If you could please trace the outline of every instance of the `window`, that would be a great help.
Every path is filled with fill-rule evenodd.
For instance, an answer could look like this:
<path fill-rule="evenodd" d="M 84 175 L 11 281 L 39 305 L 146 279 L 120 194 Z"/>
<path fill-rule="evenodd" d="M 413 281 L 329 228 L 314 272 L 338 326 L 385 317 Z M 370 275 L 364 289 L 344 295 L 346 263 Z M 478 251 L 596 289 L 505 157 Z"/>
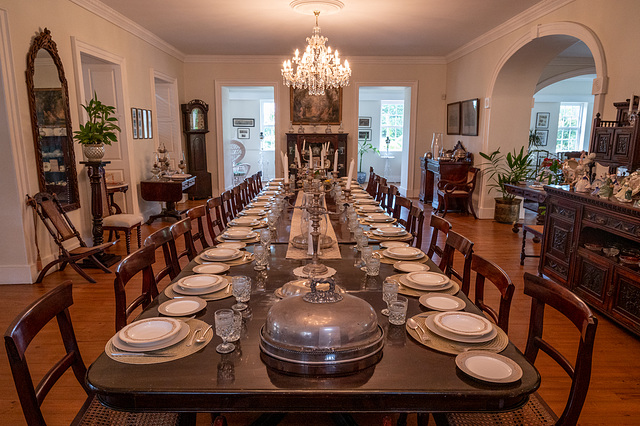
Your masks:
<path fill-rule="evenodd" d="M 391 151 L 402 151 L 403 147 L 404 106 L 404 101 L 387 101 L 383 100 L 381 103 L 381 119 L 380 140 L 379 149 L 384 152 L 387 150 L 386 140 L 388 136 L 390 140 L 389 149 Z"/>
<path fill-rule="evenodd" d="M 561 103 L 558 121 L 558 128 L 556 144 L 556 152 L 569 151 L 581 151 L 585 125 L 585 119 L 586 103 Z"/>
<path fill-rule="evenodd" d="M 261 125 L 260 130 L 263 137 L 261 140 L 261 149 L 265 151 L 275 151 L 275 104 L 273 100 L 261 100 Z"/>

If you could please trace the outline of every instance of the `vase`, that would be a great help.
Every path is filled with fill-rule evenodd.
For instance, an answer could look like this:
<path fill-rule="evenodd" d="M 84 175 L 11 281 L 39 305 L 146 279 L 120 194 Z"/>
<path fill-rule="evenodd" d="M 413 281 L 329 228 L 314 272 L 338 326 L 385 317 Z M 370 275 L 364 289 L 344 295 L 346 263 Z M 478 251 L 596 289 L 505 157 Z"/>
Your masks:
<path fill-rule="evenodd" d="M 105 149 L 104 144 L 83 144 L 83 152 L 84 156 L 88 162 L 101 162 L 101 161 L 105 154 Z"/>
<path fill-rule="evenodd" d="M 366 178 L 366 173 L 364 172 L 357 172 L 357 181 L 359 184 L 363 184 L 365 182 Z"/>

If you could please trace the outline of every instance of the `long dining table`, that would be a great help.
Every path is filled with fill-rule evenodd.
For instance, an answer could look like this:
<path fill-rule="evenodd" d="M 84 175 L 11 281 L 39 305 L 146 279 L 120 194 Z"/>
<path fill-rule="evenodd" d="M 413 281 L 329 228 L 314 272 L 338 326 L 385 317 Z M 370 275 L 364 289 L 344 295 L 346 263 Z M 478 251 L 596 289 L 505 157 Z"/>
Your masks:
<path fill-rule="evenodd" d="M 321 260 L 323 264 L 336 269 L 335 283 L 350 293 L 367 301 L 378 314 L 378 321 L 384 332 L 383 354 L 379 362 L 363 370 L 340 376 L 315 376 L 289 375 L 267 366 L 263 361 L 260 346 L 260 332 L 270 308 L 280 300 L 273 292 L 287 282 L 298 278 L 292 274 L 293 269 L 305 265 L 309 260 L 286 258 L 292 207 L 281 215 L 271 249 L 268 270 L 256 271 L 252 262 L 230 267 L 229 276 L 244 275 L 252 278 L 253 286 L 248 310 L 244 313 L 242 332 L 235 351 L 228 354 L 216 353 L 216 346 L 221 340 L 216 335 L 210 343 L 188 356 L 166 362 L 145 365 L 122 363 L 102 353 L 89 368 L 86 381 L 102 403 L 116 409 L 136 411 L 211 412 L 413 412 L 496 411 L 513 409 L 525 403 L 529 395 L 539 387 L 541 376 L 510 341 L 501 354 L 516 362 L 522 369 L 522 378 L 514 383 L 502 384 L 489 383 L 471 378 L 457 368 L 454 355 L 433 350 L 415 340 L 404 326 L 391 325 L 380 312 L 384 306 L 381 291 L 383 278 L 397 273 L 392 264 L 382 263 L 379 275 L 372 277 L 353 265 L 356 253 L 342 214 L 331 215 L 342 259 Z M 208 301 L 206 308 L 196 314 L 196 318 L 213 325 L 215 310 L 232 307 L 234 297 Z M 169 299 L 164 292 L 140 315 L 140 319 L 159 316 L 158 306 Z M 409 297 L 407 318 L 428 311 L 415 297 Z M 465 311 L 480 314 L 480 310 L 460 291 L 457 296 L 466 302 Z M 191 261 L 174 281 L 194 273 L 192 269 L 199 263 Z M 429 258 L 426 263 L 432 271 L 439 271 L 438 266 Z"/>

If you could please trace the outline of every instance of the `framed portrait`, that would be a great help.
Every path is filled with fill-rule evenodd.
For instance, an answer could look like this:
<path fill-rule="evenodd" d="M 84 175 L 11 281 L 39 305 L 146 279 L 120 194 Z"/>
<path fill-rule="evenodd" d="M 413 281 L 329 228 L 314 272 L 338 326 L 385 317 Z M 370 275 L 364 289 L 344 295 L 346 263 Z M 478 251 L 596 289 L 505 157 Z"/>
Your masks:
<path fill-rule="evenodd" d="M 141 139 L 144 137 L 143 130 L 143 113 L 142 109 L 137 108 L 137 120 L 138 134 L 138 138 Z"/>
<path fill-rule="evenodd" d="M 372 118 L 370 117 L 359 117 L 358 122 L 358 127 L 365 128 L 371 128 L 371 122 Z"/>
<path fill-rule="evenodd" d="M 153 111 L 149 110 L 147 112 L 148 131 L 148 137 L 149 139 L 153 138 L 152 121 L 152 112 Z"/>
<path fill-rule="evenodd" d="M 324 125 L 333 124 L 338 125 L 342 120 L 342 89 L 337 89 L 333 88 L 325 90 L 325 95 L 309 95 L 307 89 L 298 89 L 290 88 L 290 120 L 292 124 L 305 125 Z"/>
<path fill-rule="evenodd" d="M 63 126 L 66 124 L 65 105 L 62 88 L 35 88 L 34 90 L 37 121 L 39 127 L 46 126 Z"/>
<path fill-rule="evenodd" d="M 138 135 L 137 116 L 137 108 L 132 108 L 132 123 L 133 139 L 138 139 Z"/>
<path fill-rule="evenodd" d="M 479 107 L 479 99 L 477 98 L 461 102 L 461 135 L 476 136 L 478 135 Z"/>
<path fill-rule="evenodd" d="M 365 139 L 370 142 L 372 138 L 372 131 L 369 129 L 359 129 L 358 134 L 358 140 L 365 140 Z"/>
<path fill-rule="evenodd" d="M 142 111 L 143 129 L 143 136 L 141 136 L 145 139 L 148 139 L 148 127 L 147 116 L 148 111 L 143 109 Z"/>
<path fill-rule="evenodd" d="M 460 134 L 460 102 L 456 102 L 447 105 L 447 135 L 455 135 Z"/>
<path fill-rule="evenodd" d="M 255 119 L 251 118 L 233 118 L 233 127 L 255 127 Z"/>
<path fill-rule="evenodd" d="M 547 146 L 548 136 L 548 130 L 536 130 L 536 134 L 539 138 L 539 142 L 538 146 Z"/>
<path fill-rule="evenodd" d="M 250 129 L 246 128 L 238 128 L 237 131 L 237 135 L 238 139 L 249 139 L 250 137 Z"/>
<path fill-rule="evenodd" d="M 536 129 L 548 129 L 549 123 L 550 113 L 548 112 L 538 112 L 536 115 L 536 126 L 535 124 Z"/>

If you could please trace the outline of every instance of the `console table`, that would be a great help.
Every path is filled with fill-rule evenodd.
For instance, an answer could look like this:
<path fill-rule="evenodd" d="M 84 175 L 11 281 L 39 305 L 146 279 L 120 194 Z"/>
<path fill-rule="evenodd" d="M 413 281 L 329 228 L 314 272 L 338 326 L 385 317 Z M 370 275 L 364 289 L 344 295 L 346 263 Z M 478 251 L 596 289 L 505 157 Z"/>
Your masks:
<path fill-rule="evenodd" d="M 628 266 L 622 263 L 618 255 L 608 256 L 597 246 L 617 248 L 621 254 L 640 248 L 640 208 L 634 208 L 631 204 L 601 198 L 585 193 L 574 192 L 555 186 L 544 186 L 548 196 L 546 200 L 547 209 L 544 238 L 539 268 L 540 272 L 569 288 L 591 305 L 634 333 L 640 335 L 640 271 L 637 265 Z"/>
<path fill-rule="evenodd" d="M 183 180 L 166 179 L 160 180 L 141 181 L 140 185 L 141 195 L 144 200 L 149 201 L 158 201 L 167 203 L 159 214 L 152 215 L 146 223 L 150 224 L 155 220 L 159 218 L 170 217 L 170 218 L 181 219 L 181 213 L 175 209 L 175 203 L 182 199 L 182 193 L 194 185 L 197 177 L 193 177 Z"/>

